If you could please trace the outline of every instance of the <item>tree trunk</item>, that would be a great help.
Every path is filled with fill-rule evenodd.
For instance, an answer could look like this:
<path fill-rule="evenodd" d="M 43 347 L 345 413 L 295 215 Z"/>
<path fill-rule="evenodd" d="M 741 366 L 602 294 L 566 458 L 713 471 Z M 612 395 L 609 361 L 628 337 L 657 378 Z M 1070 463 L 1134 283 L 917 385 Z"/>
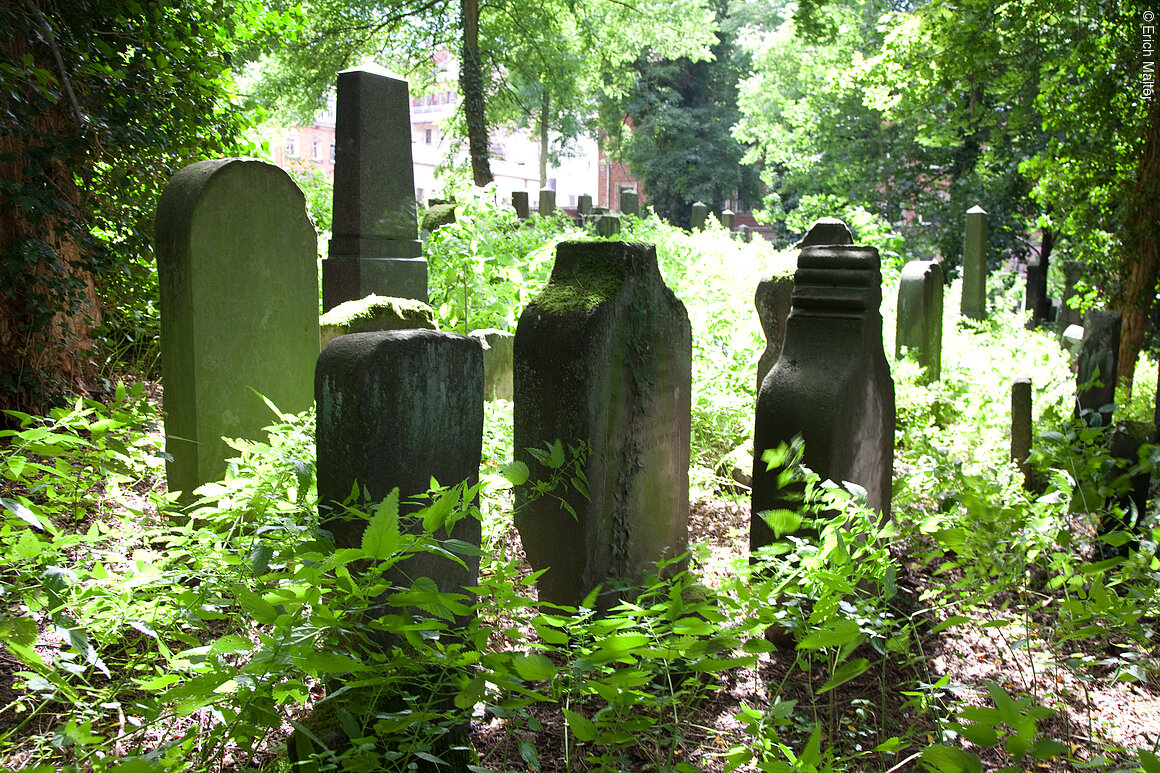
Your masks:
<path fill-rule="evenodd" d="M 548 187 L 547 173 L 548 163 L 549 139 L 550 97 L 546 87 L 542 93 L 541 106 L 539 121 L 540 149 L 539 163 L 540 189 Z"/>
<path fill-rule="evenodd" d="M 1123 317 L 1117 382 L 1130 391 L 1136 363 L 1147 334 L 1150 308 L 1155 294 L 1160 262 L 1160 103 L 1153 101 L 1149 106 L 1144 132 L 1142 154 L 1137 167 L 1135 183 L 1127 198 L 1122 236 L 1125 256 L 1129 262 L 1122 309 Z"/>
<path fill-rule="evenodd" d="M 489 160 L 489 145 L 483 72 L 478 50 L 479 0 L 461 0 L 461 12 L 463 28 L 463 42 L 460 75 L 460 84 L 464 99 L 464 111 L 468 137 L 468 145 L 475 186 L 485 186 L 493 181 Z"/>

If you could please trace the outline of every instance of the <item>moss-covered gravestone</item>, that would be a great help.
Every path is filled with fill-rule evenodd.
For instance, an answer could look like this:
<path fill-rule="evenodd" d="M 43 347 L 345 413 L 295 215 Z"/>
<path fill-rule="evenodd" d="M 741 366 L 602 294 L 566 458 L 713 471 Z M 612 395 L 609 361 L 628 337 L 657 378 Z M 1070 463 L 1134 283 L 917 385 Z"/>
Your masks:
<path fill-rule="evenodd" d="M 417 300 L 370 295 L 363 299 L 344 302 L 327 311 L 320 319 L 321 347 L 325 348 L 335 337 L 352 333 L 407 329 L 436 329 L 433 311 L 429 305 Z"/>
<path fill-rule="evenodd" d="M 937 261 L 909 261 L 901 271 L 896 320 L 896 359 L 902 358 L 906 350 L 912 350 L 915 354 L 918 364 L 924 368 L 923 381 L 927 383 L 938 382 L 941 377 L 941 357 L 944 283 L 941 265 Z"/>
<path fill-rule="evenodd" d="M 319 349 L 318 294 L 315 229 L 308 216 L 302 191 L 282 169 L 262 161 L 243 159 L 200 161 L 179 171 L 169 182 L 159 201 L 156 222 L 156 249 L 161 301 L 161 330 L 168 485 L 171 491 L 183 491 L 187 498 L 195 488 L 222 475 L 231 452 L 222 437 L 261 439 L 263 428 L 276 419 L 259 395 L 264 396 L 285 412 L 308 410 L 313 401 L 311 372 Z"/>
<path fill-rule="evenodd" d="M 427 301 L 427 264 L 421 255 L 414 191 L 408 88 L 406 81 L 373 64 L 340 72 L 337 81 L 333 215 L 333 232 L 327 258 L 323 260 L 323 310 L 328 310 L 345 301 L 357 300 L 373 294 Z"/>
<path fill-rule="evenodd" d="M 606 591 L 599 604 L 605 607 L 616 595 L 607 591 L 618 583 L 637 580 L 656 561 L 683 555 L 687 544 L 691 365 L 691 331 L 686 310 L 661 278 L 653 245 L 618 242 L 572 242 L 559 244 L 550 282 L 522 313 L 515 339 L 514 436 L 516 458 L 528 464 L 532 482 L 547 479 L 551 471 L 526 450 L 561 440 L 565 446 L 584 443 L 590 446 L 585 469 L 588 497 L 571 488 L 558 491 L 567 508 L 554 496 L 531 497 L 529 485 L 518 489 L 516 521 L 530 565 L 545 572 L 537 582 L 541 600 L 574 606 L 602 582 Z"/>
<path fill-rule="evenodd" d="M 768 470 L 762 454 L 800 435 L 804 441 L 805 464 L 824 479 L 854 483 L 866 489 L 870 506 L 889 515 L 895 417 L 894 387 L 882 342 L 880 261 L 876 248 L 856 245 L 815 245 L 802 248 L 794 281 L 793 308 L 788 320 L 781 355 L 763 382 L 757 399 L 752 489 L 751 550 L 770 544 L 776 535 L 760 514 L 766 511 L 797 506 L 778 485 L 778 467 Z"/>
<path fill-rule="evenodd" d="M 979 205 L 967 210 L 964 240 L 962 275 L 961 315 L 980 320 L 986 318 L 986 286 L 988 271 L 988 232 L 987 213 Z"/>

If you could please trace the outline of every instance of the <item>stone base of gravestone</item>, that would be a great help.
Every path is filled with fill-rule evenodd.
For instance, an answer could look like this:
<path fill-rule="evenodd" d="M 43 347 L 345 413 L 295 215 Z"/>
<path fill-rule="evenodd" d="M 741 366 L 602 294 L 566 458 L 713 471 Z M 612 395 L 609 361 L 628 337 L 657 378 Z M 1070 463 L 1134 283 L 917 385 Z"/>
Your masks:
<path fill-rule="evenodd" d="M 161 329 L 168 489 L 183 492 L 188 500 L 196 487 L 220 477 L 232 452 L 222 437 L 259 439 L 275 417 L 259 395 L 265 396 L 283 411 L 294 413 L 308 409 L 313 401 L 310 375 L 319 349 L 317 255 L 317 237 L 306 210 L 304 195 L 291 178 L 278 167 L 256 160 L 228 159 L 198 162 L 179 171 L 168 184 L 158 203 L 155 234 L 162 320 Z"/>
<path fill-rule="evenodd" d="M 322 315 L 319 322 L 322 349 L 338 336 L 355 333 L 407 329 L 436 329 L 433 311 L 427 303 L 405 298 L 390 298 L 374 295 L 359 300 L 348 301 L 338 305 Z"/>
<path fill-rule="evenodd" d="M 527 450 L 560 440 L 565 445 L 587 444 L 587 496 L 571 488 L 557 492 L 567 507 L 554 496 L 532 496 L 530 487 L 518 489 L 516 522 L 530 565 L 544 572 L 537 581 L 540 600 L 576 606 L 599 584 L 605 588 L 597 604 L 604 609 L 616 599 L 615 585 L 639 580 L 654 562 L 682 556 L 687 544 L 691 366 L 691 331 L 686 309 L 661 279 L 654 246 L 619 242 L 571 242 L 558 245 L 556 261 L 548 284 L 521 315 L 515 339 L 514 436 L 516 458 L 529 465 L 532 480 L 546 480 L 551 472 Z"/>
<path fill-rule="evenodd" d="M 768 469 L 762 458 L 764 452 L 801 437 L 804 441 L 805 464 L 824 479 L 857 484 L 866 490 L 870 507 L 889 517 L 895 419 L 894 386 L 882 344 L 880 263 L 877 250 L 861 245 L 806 246 L 800 253 L 794 282 L 793 309 L 788 319 L 781 355 L 763 382 L 756 402 L 750 543 L 753 550 L 771 544 L 777 537 L 760 513 L 798 506 L 781 487 L 778 468 Z"/>
<path fill-rule="evenodd" d="M 906 350 L 914 350 L 919 365 L 924 368 L 923 381 L 927 383 L 937 382 L 941 377 L 941 359 L 943 304 L 943 272 L 940 264 L 934 261 L 911 261 L 905 265 L 901 273 L 896 318 L 896 358 L 901 358 Z"/>
<path fill-rule="evenodd" d="M 1077 359 L 1077 396 L 1076 415 L 1085 419 L 1089 426 L 1110 426 L 1112 417 L 1120 342 L 1122 313 L 1116 310 L 1092 310 L 1085 315 L 1083 339 Z"/>
<path fill-rule="evenodd" d="M 513 377 L 514 333 L 493 329 L 472 330 L 468 335 L 479 340 L 483 354 L 484 378 L 484 398 L 489 401 L 513 399 Z"/>
<path fill-rule="evenodd" d="M 786 322 L 792 306 L 793 276 L 773 274 L 765 277 L 759 281 L 755 294 L 755 304 L 761 325 L 766 336 L 766 347 L 760 356 L 758 364 L 756 389 L 760 391 L 761 383 L 780 355 L 785 331 Z"/>
<path fill-rule="evenodd" d="M 427 299 L 428 263 L 422 257 L 400 258 L 337 257 L 333 255 L 335 240 L 331 239 L 332 255 L 322 261 L 323 295 L 323 310 L 329 310 L 346 301 L 360 299 L 374 294 L 415 299 L 425 303 Z"/>
<path fill-rule="evenodd" d="M 483 360 L 479 342 L 465 336 L 430 330 L 403 330 L 343 335 L 331 342 L 319 357 L 315 375 L 318 498 L 323 524 L 340 548 L 359 545 L 366 520 L 345 520 L 343 504 L 356 485 L 361 488 L 363 505 L 384 500 L 394 487 L 399 489 L 401 513 L 414 512 L 419 506 L 410 501 L 427 493 L 432 479 L 445 486 L 477 482 L 482 448 L 483 414 Z M 442 591 L 457 592 L 475 584 L 479 557 L 461 557 L 467 566 L 433 553 L 419 553 L 393 568 L 391 580 L 408 586 L 416 577 L 430 577 Z M 457 523 L 449 536 L 479 547 L 481 522 L 468 516 Z M 388 646 L 385 636 L 378 644 Z"/>

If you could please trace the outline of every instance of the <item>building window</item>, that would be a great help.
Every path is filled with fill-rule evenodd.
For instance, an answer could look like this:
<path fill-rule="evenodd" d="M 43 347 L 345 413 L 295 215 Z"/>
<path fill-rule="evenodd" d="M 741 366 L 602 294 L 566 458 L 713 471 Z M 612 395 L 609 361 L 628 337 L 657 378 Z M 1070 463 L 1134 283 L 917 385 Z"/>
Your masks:
<path fill-rule="evenodd" d="M 331 142 L 330 145 L 330 163 L 334 164 L 336 157 L 336 148 L 335 143 Z"/>
<path fill-rule="evenodd" d="M 425 129 L 425 144 L 430 145 L 432 144 L 433 133 L 431 128 Z"/>
<path fill-rule="evenodd" d="M 314 161 L 321 161 L 321 145 L 318 138 L 312 138 L 312 151 L 311 156 Z"/>
<path fill-rule="evenodd" d="M 297 134 L 291 133 L 286 136 L 285 143 L 285 154 L 287 158 L 294 159 L 298 158 Z"/>

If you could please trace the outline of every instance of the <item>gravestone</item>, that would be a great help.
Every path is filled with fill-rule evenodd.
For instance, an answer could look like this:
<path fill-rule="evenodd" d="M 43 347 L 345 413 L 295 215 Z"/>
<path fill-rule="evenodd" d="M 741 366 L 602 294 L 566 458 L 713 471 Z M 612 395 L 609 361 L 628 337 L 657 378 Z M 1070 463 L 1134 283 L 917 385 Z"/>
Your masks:
<path fill-rule="evenodd" d="M 1062 265 L 1065 281 L 1059 318 L 1061 327 L 1065 329 L 1070 325 L 1082 325 L 1082 315 L 1079 310 L 1071 307 L 1070 300 L 1078 295 L 1077 285 L 1083 274 L 1083 263 L 1073 260 L 1065 260 Z"/>
<path fill-rule="evenodd" d="M 593 208 L 592 203 L 592 197 L 587 194 L 583 194 L 578 197 L 576 222 L 577 226 L 583 228 L 589 221 L 591 217 Z"/>
<path fill-rule="evenodd" d="M 697 230 L 704 230 L 707 219 L 709 210 L 707 205 L 702 202 L 698 201 L 691 204 L 691 228 Z"/>
<path fill-rule="evenodd" d="M 427 493 L 432 477 L 445 486 L 477 483 L 482 447 L 483 417 L 483 356 L 477 339 L 433 330 L 416 329 L 350 334 L 334 339 L 318 358 L 314 385 L 317 408 L 317 485 L 321 520 L 339 548 L 359 546 L 367 521 L 342 519 L 343 505 L 356 483 L 362 488 L 361 503 L 374 505 L 398 487 L 400 514 L 411 513 L 421 507 L 411 501 Z M 434 553 L 419 553 L 396 566 L 389 579 L 408 586 L 418 577 L 430 577 L 442 591 L 457 592 L 476 583 L 479 557 L 462 556 L 467 568 Z M 452 528 L 450 536 L 478 547 L 480 543 L 480 521 L 467 516 Z"/>
<path fill-rule="evenodd" d="M 745 243 L 751 243 L 752 232 L 749 226 L 744 224 L 738 227 L 738 233 L 741 239 Z"/>
<path fill-rule="evenodd" d="M 510 401 L 513 397 L 513 368 L 514 334 L 496 329 L 481 329 L 472 331 L 468 335 L 479 340 L 483 354 L 484 384 L 484 400 L 492 401 L 501 399 Z"/>
<path fill-rule="evenodd" d="M 987 214 L 979 205 L 967 210 L 966 217 L 962 275 L 961 315 L 980 320 L 986 318 L 986 283 L 988 271 L 987 255 L 988 250 Z"/>
<path fill-rule="evenodd" d="M 512 203 L 517 216 L 521 220 L 527 220 L 530 216 L 529 194 L 525 189 L 518 191 L 514 191 L 512 195 Z"/>
<path fill-rule="evenodd" d="M 362 299 L 344 302 L 325 313 L 319 320 L 321 345 L 324 349 L 336 336 L 354 333 L 404 329 L 436 329 L 433 310 L 429 305 L 412 299 L 390 298 L 372 295 Z"/>
<path fill-rule="evenodd" d="M 620 215 L 612 213 L 608 213 L 600 216 L 596 221 L 596 232 L 598 236 L 609 238 L 619 234 L 621 230 L 621 220 Z"/>
<path fill-rule="evenodd" d="M 161 308 L 161 331 L 168 486 L 171 491 L 183 491 L 187 501 L 195 488 L 222 475 L 232 451 L 222 437 L 260 439 L 275 417 L 259 395 L 269 398 L 281 411 L 295 413 L 309 409 L 313 400 L 310 375 L 319 347 L 317 257 L 317 236 L 300 189 L 281 168 L 257 160 L 221 159 L 195 163 L 180 170 L 168 183 L 158 203 L 155 233 Z"/>
<path fill-rule="evenodd" d="M 1017 465 L 1022 475 L 1024 488 L 1030 490 L 1032 482 L 1029 458 L 1033 440 L 1032 397 L 1032 383 L 1029 377 L 1018 377 L 1011 384 L 1011 432 L 1010 457 Z"/>
<path fill-rule="evenodd" d="M 915 349 L 917 362 L 926 370 L 922 380 L 926 383 L 937 382 L 941 377 L 941 356 L 944 283 L 941 265 L 935 261 L 911 261 L 906 264 L 901 272 L 897 311 L 896 346 L 896 359 L 902 358 L 906 349 Z"/>
<path fill-rule="evenodd" d="M 1077 401 L 1076 416 L 1083 418 L 1091 426 L 1110 426 L 1115 396 L 1116 377 L 1120 342 L 1122 313 L 1116 310 L 1092 310 L 1085 315 L 1083 339 L 1077 361 Z"/>
<path fill-rule="evenodd" d="M 755 305 L 766 339 L 766 346 L 759 359 L 757 371 L 757 390 L 759 393 L 762 382 L 780 354 L 783 342 L 787 317 L 790 313 L 793 288 L 793 275 L 771 274 L 760 279 L 755 294 Z"/>
<path fill-rule="evenodd" d="M 515 520 L 531 567 L 545 571 L 537 581 L 540 601 L 576 605 L 601 582 L 605 586 L 598 605 L 604 610 L 616 599 L 616 583 L 638 580 L 653 562 L 682 555 L 687 544 L 691 368 L 691 330 L 686 310 L 661 278 L 653 245 L 619 242 L 568 242 L 560 244 L 549 283 L 522 313 L 516 333 L 514 387 L 514 442 L 516 459 L 529 465 L 532 481 L 546 480 L 550 471 L 527 450 L 560 440 L 564 445 L 589 444 L 585 465 L 588 497 L 570 489 L 557 492 L 574 511 L 573 515 L 553 496 L 530 498 L 527 487 L 517 488 Z"/>
<path fill-rule="evenodd" d="M 732 232 L 735 220 L 735 213 L 730 209 L 725 209 L 722 213 L 720 219 L 721 226 L 727 231 Z"/>
<path fill-rule="evenodd" d="M 795 275 L 791 314 L 787 321 L 781 354 L 761 385 L 756 407 L 752 488 L 751 550 L 773 543 L 776 535 L 759 514 L 765 511 L 798 506 L 778 484 L 779 469 L 768 470 L 762 454 L 799 436 L 804 440 L 804 464 L 823 478 L 839 484 L 848 481 L 865 488 L 870 507 L 889 517 L 895 419 L 894 387 L 882 342 L 880 259 L 876 248 L 857 245 L 809 245 L 801 248 Z"/>
<path fill-rule="evenodd" d="M 538 209 L 538 214 L 542 217 L 552 217 L 555 213 L 556 195 L 553 189 L 546 187 L 539 190 Z"/>
<path fill-rule="evenodd" d="M 1043 324 L 1049 320 L 1050 314 L 1051 300 L 1048 296 L 1048 277 L 1047 273 L 1048 265 L 1047 261 L 1040 258 L 1027 261 L 1027 272 L 1025 310 L 1031 312 L 1027 325 L 1028 329 L 1032 329 Z"/>
<path fill-rule="evenodd" d="M 824 217 L 816 220 L 807 231 L 803 238 L 792 246 L 799 249 L 809 246 L 820 245 L 848 245 L 853 244 L 853 233 L 845 222 L 836 218 Z"/>
<path fill-rule="evenodd" d="M 639 197 L 638 193 L 630 191 L 622 191 L 620 195 L 620 214 L 638 216 L 639 214 Z"/>
<path fill-rule="evenodd" d="M 1084 334 L 1084 329 L 1082 325 L 1076 324 L 1072 324 L 1067 327 L 1061 335 L 1061 346 L 1069 352 L 1072 364 L 1074 365 L 1082 346 Z"/>
<path fill-rule="evenodd" d="M 335 136 L 335 158 L 332 235 L 327 258 L 322 261 L 323 311 L 372 294 L 427 301 L 427 264 L 421 252 L 416 215 L 407 82 L 373 64 L 338 73 Z"/>

